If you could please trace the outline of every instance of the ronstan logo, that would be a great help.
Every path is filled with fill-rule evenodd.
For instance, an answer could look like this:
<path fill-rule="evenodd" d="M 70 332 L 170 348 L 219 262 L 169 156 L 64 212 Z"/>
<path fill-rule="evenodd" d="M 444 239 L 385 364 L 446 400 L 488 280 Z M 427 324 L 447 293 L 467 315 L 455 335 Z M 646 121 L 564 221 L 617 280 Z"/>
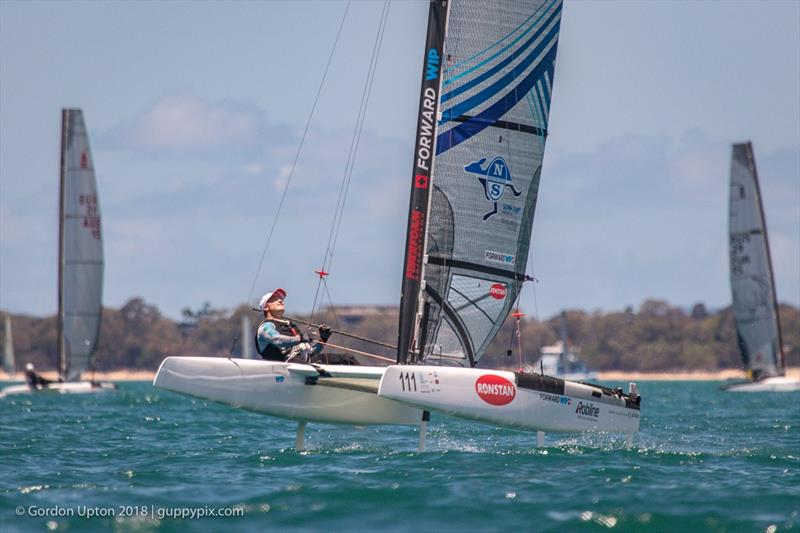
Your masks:
<path fill-rule="evenodd" d="M 490 404 L 498 406 L 506 405 L 512 401 L 516 394 L 516 386 L 510 381 L 504 377 L 492 374 L 488 374 L 480 377 L 476 380 L 475 387 L 476 392 L 481 399 Z"/>
<path fill-rule="evenodd" d="M 505 299 L 507 292 L 506 286 L 500 283 L 496 283 L 491 286 L 489 290 L 489 294 L 492 298 L 500 300 Z"/>

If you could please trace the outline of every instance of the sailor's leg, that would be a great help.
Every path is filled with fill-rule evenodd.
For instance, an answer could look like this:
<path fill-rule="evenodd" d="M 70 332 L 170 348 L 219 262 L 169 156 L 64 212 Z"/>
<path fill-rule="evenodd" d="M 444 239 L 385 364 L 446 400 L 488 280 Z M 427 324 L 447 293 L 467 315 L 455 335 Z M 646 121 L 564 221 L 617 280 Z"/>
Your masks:
<path fill-rule="evenodd" d="M 426 443 L 426 435 L 428 423 L 430 419 L 430 412 L 424 409 L 422 416 L 422 418 L 419 429 L 419 440 L 418 451 L 425 451 Z"/>
<path fill-rule="evenodd" d="M 307 422 L 305 421 L 300 421 L 298 424 L 295 447 L 295 451 L 304 451 L 304 434 Z"/>
<path fill-rule="evenodd" d="M 540 448 L 544 447 L 544 435 L 545 435 L 544 431 L 537 431 L 537 447 Z"/>

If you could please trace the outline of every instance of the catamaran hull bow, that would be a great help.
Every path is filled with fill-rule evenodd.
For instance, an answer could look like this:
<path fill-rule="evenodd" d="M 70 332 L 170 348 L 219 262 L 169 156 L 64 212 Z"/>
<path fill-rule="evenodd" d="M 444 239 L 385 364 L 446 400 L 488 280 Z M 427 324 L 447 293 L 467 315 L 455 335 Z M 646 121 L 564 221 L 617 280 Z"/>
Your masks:
<path fill-rule="evenodd" d="M 638 432 L 639 427 L 639 406 L 632 399 L 603 387 L 566 381 L 545 376 L 504 371 L 446 367 L 395 365 L 386 369 L 379 388 L 379 396 L 424 409 L 502 426 L 553 432 L 602 431 L 628 433 Z"/>
<path fill-rule="evenodd" d="M 86 394 L 106 392 L 116 390 L 116 386 L 112 383 L 102 382 L 80 381 L 76 382 L 53 383 L 41 388 L 33 388 L 26 384 L 9 386 L 0 391 L 0 398 L 4 398 L 12 395 L 27 394 L 43 392 L 56 392 L 62 394 Z"/>
<path fill-rule="evenodd" d="M 154 380 L 154 386 L 168 390 L 278 417 L 302 421 L 361 425 L 382 424 L 419 425 L 422 418 L 421 410 L 377 396 L 377 388 L 384 369 L 380 367 L 367 367 L 327 365 L 310 365 L 268 361 L 207 357 L 168 357 L 162 363 Z"/>

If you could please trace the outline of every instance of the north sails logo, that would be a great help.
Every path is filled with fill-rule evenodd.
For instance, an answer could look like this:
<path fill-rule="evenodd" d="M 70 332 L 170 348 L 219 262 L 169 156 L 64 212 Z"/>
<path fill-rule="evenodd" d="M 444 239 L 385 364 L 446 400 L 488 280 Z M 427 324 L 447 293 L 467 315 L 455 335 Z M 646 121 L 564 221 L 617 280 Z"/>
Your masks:
<path fill-rule="evenodd" d="M 480 377 L 476 380 L 475 387 L 476 392 L 480 398 L 491 405 L 500 406 L 510 403 L 514 398 L 516 394 L 516 386 L 509 380 L 501 376 L 493 374 L 488 374 Z"/>
<path fill-rule="evenodd" d="M 584 403 L 580 401 L 575 411 L 576 414 L 588 417 L 599 418 L 599 408 L 595 406 L 591 403 Z"/>
<path fill-rule="evenodd" d="M 497 156 L 484 168 L 481 166 L 486 162 L 486 158 L 482 158 L 478 161 L 473 162 L 463 168 L 465 171 L 479 176 L 478 179 L 484 189 L 485 195 L 487 200 L 493 203 L 493 210 L 483 215 L 483 222 L 494 216 L 498 211 L 498 201 L 502 196 L 506 188 L 510 188 L 515 198 L 518 197 L 523 193 L 516 189 L 512 183 L 512 177 L 509 169 L 505 161 L 502 157 Z"/>

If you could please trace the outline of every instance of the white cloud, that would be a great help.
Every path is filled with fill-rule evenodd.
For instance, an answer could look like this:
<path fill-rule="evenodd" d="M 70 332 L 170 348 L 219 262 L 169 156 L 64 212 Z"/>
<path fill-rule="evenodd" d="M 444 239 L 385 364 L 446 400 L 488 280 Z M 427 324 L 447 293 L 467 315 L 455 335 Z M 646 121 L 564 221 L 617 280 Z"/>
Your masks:
<path fill-rule="evenodd" d="M 242 169 L 242 172 L 246 174 L 259 174 L 263 173 L 265 169 L 263 165 L 259 163 L 254 162 L 245 165 Z"/>
<path fill-rule="evenodd" d="M 173 92 L 160 99 L 128 123 L 117 127 L 101 140 L 114 148 L 125 148 L 166 151 L 196 151 L 233 146 L 237 151 L 243 148 L 249 149 L 269 136 L 265 115 L 261 110 L 252 104 L 232 101 L 207 101 L 189 91 Z"/>

